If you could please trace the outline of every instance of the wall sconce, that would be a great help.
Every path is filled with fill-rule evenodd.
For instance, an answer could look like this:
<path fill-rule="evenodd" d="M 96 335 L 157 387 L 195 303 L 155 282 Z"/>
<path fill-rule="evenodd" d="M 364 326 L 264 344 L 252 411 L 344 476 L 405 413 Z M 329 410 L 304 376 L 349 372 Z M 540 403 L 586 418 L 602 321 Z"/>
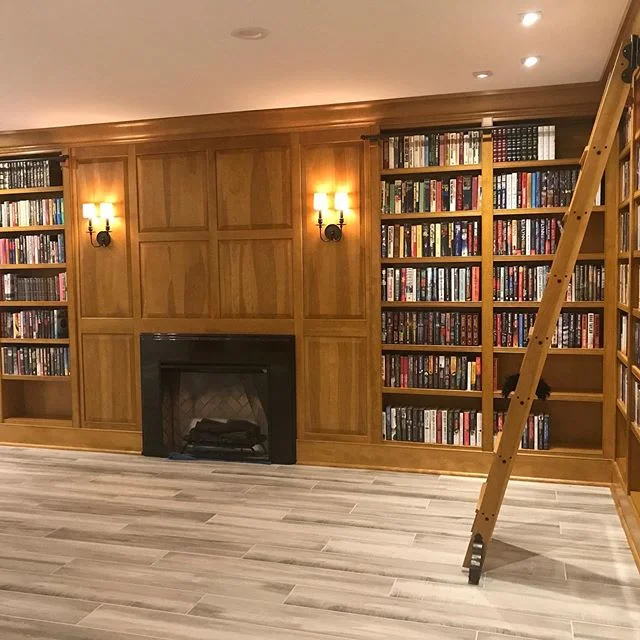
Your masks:
<path fill-rule="evenodd" d="M 111 243 L 110 228 L 110 222 L 113 218 L 114 214 L 114 208 L 112 203 L 105 202 L 99 203 L 82 203 L 82 212 L 83 218 L 89 220 L 87 231 L 89 235 L 92 246 L 96 247 L 107 247 Z M 96 241 L 94 244 L 93 237 L 94 232 L 93 223 L 99 219 L 104 219 L 105 223 L 105 228 L 97 233 L 96 237 Z"/>
<path fill-rule="evenodd" d="M 314 193 L 313 208 L 318 212 L 317 225 L 319 227 L 320 237 L 323 242 L 337 242 L 341 240 L 343 235 L 342 229 L 345 225 L 344 218 L 344 213 L 348 208 L 348 194 L 344 192 L 338 192 L 334 194 L 334 209 L 340 213 L 338 223 L 336 224 L 330 224 L 325 227 L 322 214 L 328 210 L 328 197 L 326 193 L 320 192 Z"/>

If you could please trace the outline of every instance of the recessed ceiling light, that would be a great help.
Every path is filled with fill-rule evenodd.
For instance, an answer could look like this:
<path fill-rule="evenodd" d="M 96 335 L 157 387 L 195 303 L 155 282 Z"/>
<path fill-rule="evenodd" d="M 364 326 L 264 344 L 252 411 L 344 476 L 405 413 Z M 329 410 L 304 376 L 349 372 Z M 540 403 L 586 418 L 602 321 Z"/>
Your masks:
<path fill-rule="evenodd" d="M 477 71 L 473 72 L 473 76 L 477 78 L 478 79 L 485 79 L 491 77 L 493 74 L 493 72 L 489 70 L 485 70 L 483 71 Z"/>
<path fill-rule="evenodd" d="M 527 12 L 519 15 L 521 19 L 521 24 L 526 27 L 530 27 L 536 23 L 541 19 L 542 15 L 538 10 L 534 12 Z"/>
<path fill-rule="evenodd" d="M 538 64 L 540 60 L 540 58 L 536 56 L 528 56 L 530 57 L 523 58 L 522 61 L 523 66 L 530 68 Z"/>
<path fill-rule="evenodd" d="M 261 27 L 242 27 L 244 28 L 239 28 L 232 31 L 231 35 L 236 38 L 246 40 L 260 40 L 265 38 L 269 35 L 269 31 Z"/>

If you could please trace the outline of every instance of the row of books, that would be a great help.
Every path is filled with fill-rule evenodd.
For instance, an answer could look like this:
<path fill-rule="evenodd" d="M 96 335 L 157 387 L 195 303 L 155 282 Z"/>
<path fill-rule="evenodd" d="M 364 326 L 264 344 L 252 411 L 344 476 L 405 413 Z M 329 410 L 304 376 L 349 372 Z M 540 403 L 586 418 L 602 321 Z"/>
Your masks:
<path fill-rule="evenodd" d="M 547 414 L 528 415 L 526 426 L 523 432 L 519 448 L 530 450 L 550 450 L 550 416 Z M 506 412 L 495 411 L 493 418 L 494 436 L 502 432 L 504 424 L 506 420 Z"/>
<path fill-rule="evenodd" d="M 628 397 L 628 384 L 629 378 L 628 373 L 628 369 L 625 365 L 618 361 L 617 368 L 618 398 L 626 408 Z"/>
<path fill-rule="evenodd" d="M 69 338 L 66 309 L 48 309 L 46 310 L 25 310 L 14 312 L 0 312 L 0 336 L 4 338 L 19 339 L 56 339 Z"/>
<path fill-rule="evenodd" d="M 465 267 L 425 267 L 421 268 L 405 267 L 390 267 L 382 269 L 382 300 L 404 302 L 429 301 L 451 302 L 480 301 L 480 266 L 469 266 Z"/>
<path fill-rule="evenodd" d="M 453 221 L 433 222 L 417 224 L 383 224 L 381 230 L 381 258 L 428 257 L 461 256 L 477 256 L 480 252 L 480 228 L 481 224 L 479 220 L 457 220 Z"/>
<path fill-rule="evenodd" d="M 5 273 L 0 276 L 0 300 L 5 301 L 67 301 L 67 273 L 61 273 L 50 276 L 42 276 L 34 277 L 21 275 L 13 273 Z"/>
<path fill-rule="evenodd" d="M 514 161 L 555 160 L 555 125 L 530 125 L 528 126 L 506 127 L 494 130 L 492 135 L 493 143 L 493 162 Z"/>
<path fill-rule="evenodd" d="M 537 302 L 541 300 L 550 270 L 550 265 L 496 265 L 494 269 L 494 301 L 505 302 L 509 301 L 526 302 Z M 600 264 L 581 263 L 576 266 L 567 290 L 565 300 L 570 302 L 575 301 L 595 302 L 604 300 L 604 287 L 605 281 L 604 266 Z"/>
<path fill-rule="evenodd" d="M 431 179 L 398 179 L 394 181 L 381 180 L 381 213 L 386 214 L 457 211 L 470 210 L 479 210 L 482 202 L 482 191 L 479 175 L 466 175 L 449 178 Z"/>
<path fill-rule="evenodd" d="M 603 344 L 602 317 L 600 313 L 586 312 L 561 312 L 552 339 L 552 347 L 559 348 L 580 348 L 585 349 L 602 348 Z M 494 314 L 493 325 L 493 331 L 494 347 L 527 347 L 529 333 L 534 325 L 536 314 L 528 312 L 502 312 Z"/>
<path fill-rule="evenodd" d="M 633 347 L 633 365 L 640 366 L 640 321 L 634 321 L 633 326 L 633 340 L 634 338 Z M 624 317 L 625 313 L 620 316 Z"/>
<path fill-rule="evenodd" d="M 382 436 L 384 440 L 465 446 L 482 447 L 482 413 L 476 410 L 446 409 L 440 409 L 406 406 L 386 406 L 382 414 Z"/>
<path fill-rule="evenodd" d="M 618 343 L 617 348 L 622 354 L 627 355 L 628 341 L 628 315 L 622 312 L 619 316 L 619 322 Z"/>
<path fill-rule="evenodd" d="M 621 200 L 625 200 L 630 197 L 631 187 L 630 160 L 628 159 L 621 163 L 620 168 L 620 196 Z"/>
<path fill-rule="evenodd" d="M 627 305 L 629 304 L 629 292 L 628 292 L 630 272 L 630 266 L 627 264 L 618 264 L 618 301 L 620 304 Z"/>
<path fill-rule="evenodd" d="M 65 246 L 63 233 L 51 234 L 23 235 L 16 238 L 0 238 L 0 263 L 5 264 L 52 264 L 65 262 Z"/>
<path fill-rule="evenodd" d="M 382 311 L 382 344 L 442 345 L 475 346 L 480 345 L 480 314 L 476 312 L 470 313 L 465 313 L 454 311 Z"/>
<path fill-rule="evenodd" d="M 7 375 L 40 376 L 70 376 L 69 347 L 44 347 L 20 346 L 18 347 L 2 347 L 2 356 L 3 373 Z"/>
<path fill-rule="evenodd" d="M 35 188 L 42 187 L 57 186 L 62 185 L 62 174 L 59 162 L 52 160 L 12 160 L 0 162 L 0 189 Z"/>
<path fill-rule="evenodd" d="M 632 139 L 633 132 L 632 117 L 632 111 L 630 106 L 626 106 L 623 111 L 620 122 L 619 131 L 619 143 L 620 149 L 624 148 Z"/>
<path fill-rule="evenodd" d="M 634 400 L 632 408 L 631 419 L 636 425 L 640 425 L 640 383 L 637 379 L 633 378 L 633 392 Z"/>
<path fill-rule="evenodd" d="M 481 390 L 481 356 L 410 354 L 382 354 L 382 380 L 385 387 L 392 388 L 443 389 L 468 390 Z"/>
<path fill-rule="evenodd" d="M 554 207 L 569 206 L 579 173 L 579 169 L 551 169 L 542 171 L 518 171 L 496 174 L 493 179 L 493 205 L 495 210 L 506 209 Z"/>
<path fill-rule="evenodd" d="M 60 225 L 64 224 L 64 207 L 62 198 L 51 198 L 47 199 L 12 201 L 8 201 L 0 202 L 0 227 L 7 227 L 12 228 L 26 226 L 51 225 Z"/>
<path fill-rule="evenodd" d="M 629 209 L 624 209 L 619 213 L 618 228 L 618 252 L 624 252 L 629 251 Z M 640 224 L 638 233 L 640 233 Z"/>
<path fill-rule="evenodd" d="M 390 136 L 383 140 L 382 149 L 383 168 L 387 169 L 402 168 L 416 168 L 432 166 L 449 166 L 479 164 L 481 155 L 481 133 L 477 129 L 465 132 L 451 132 Z"/>
<path fill-rule="evenodd" d="M 525 255 L 554 254 L 562 231 L 560 221 L 555 218 L 524 218 L 510 220 L 500 219 L 494 220 L 494 231 L 493 242 L 495 255 Z"/>

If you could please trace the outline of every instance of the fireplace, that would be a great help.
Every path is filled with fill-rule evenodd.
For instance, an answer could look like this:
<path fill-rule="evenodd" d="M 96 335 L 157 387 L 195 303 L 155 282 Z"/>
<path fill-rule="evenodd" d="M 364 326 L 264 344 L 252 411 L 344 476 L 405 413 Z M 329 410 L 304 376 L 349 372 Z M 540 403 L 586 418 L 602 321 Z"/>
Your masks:
<path fill-rule="evenodd" d="M 196 457 L 269 462 L 287 464 L 295 463 L 295 350 L 293 336 L 276 336 L 197 334 L 141 334 L 141 367 L 143 455 L 163 457 L 175 453 L 187 453 Z"/>

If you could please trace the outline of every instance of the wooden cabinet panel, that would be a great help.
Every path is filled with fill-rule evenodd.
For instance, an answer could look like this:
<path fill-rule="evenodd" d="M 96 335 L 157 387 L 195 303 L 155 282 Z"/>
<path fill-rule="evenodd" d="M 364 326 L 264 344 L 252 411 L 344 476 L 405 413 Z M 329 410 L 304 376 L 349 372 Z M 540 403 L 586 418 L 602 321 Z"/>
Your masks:
<path fill-rule="evenodd" d="M 290 154 L 287 148 L 271 148 L 269 149 L 251 149 L 218 151 L 216 155 L 216 173 L 218 216 L 218 228 L 222 230 L 245 229 L 291 228 L 291 220 Z"/>
<path fill-rule="evenodd" d="M 95 423 L 132 425 L 136 423 L 135 398 L 135 390 L 139 380 L 135 367 L 133 334 L 82 334 L 82 364 L 84 423 Z"/>
<path fill-rule="evenodd" d="M 292 241 L 288 239 L 271 239 L 251 240 L 220 240 L 219 250 L 220 305 L 222 317 L 265 318 L 291 318 L 293 314 L 292 263 Z"/>
<path fill-rule="evenodd" d="M 206 152 L 194 152 L 174 153 L 138 157 L 139 231 L 171 229 L 207 229 L 207 215 Z"/>
<path fill-rule="evenodd" d="M 351 436 L 364 436 L 368 433 L 367 423 L 368 373 L 367 342 L 365 338 L 342 337 L 309 337 L 304 339 L 304 434 L 336 434 Z"/>
<path fill-rule="evenodd" d="M 367 284 L 365 280 L 366 258 L 363 212 L 361 205 L 361 194 L 363 175 L 363 146 L 358 143 L 337 143 L 302 147 L 303 175 L 303 230 L 304 312 L 306 318 L 364 318 L 366 313 L 365 297 Z M 317 191 L 332 193 L 343 191 L 348 192 L 350 209 L 345 216 L 344 236 L 340 242 L 325 243 L 318 237 L 317 214 L 313 209 L 313 194 Z M 325 224 L 337 222 L 337 215 L 333 210 L 324 215 Z M 331 194 L 329 205 L 333 206 Z"/>
<path fill-rule="evenodd" d="M 206 317 L 210 315 L 208 250 L 208 243 L 204 241 L 176 241 L 172 242 L 142 242 L 140 246 L 142 313 L 144 317 Z"/>
<path fill-rule="evenodd" d="M 123 158 L 84 161 L 79 161 L 75 172 L 76 190 L 76 212 L 78 248 L 80 258 L 78 267 L 80 284 L 80 313 L 82 317 L 132 317 L 130 254 L 127 224 L 128 219 L 127 180 L 127 160 Z M 97 249 L 91 246 L 86 231 L 87 220 L 82 219 L 82 203 L 109 201 L 114 203 L 114 218 L 111 224 L 112 234 L 112 243 L 107 249 Z M 96 232 L 102 229 L 102 223 L 98 221 Z"/>

